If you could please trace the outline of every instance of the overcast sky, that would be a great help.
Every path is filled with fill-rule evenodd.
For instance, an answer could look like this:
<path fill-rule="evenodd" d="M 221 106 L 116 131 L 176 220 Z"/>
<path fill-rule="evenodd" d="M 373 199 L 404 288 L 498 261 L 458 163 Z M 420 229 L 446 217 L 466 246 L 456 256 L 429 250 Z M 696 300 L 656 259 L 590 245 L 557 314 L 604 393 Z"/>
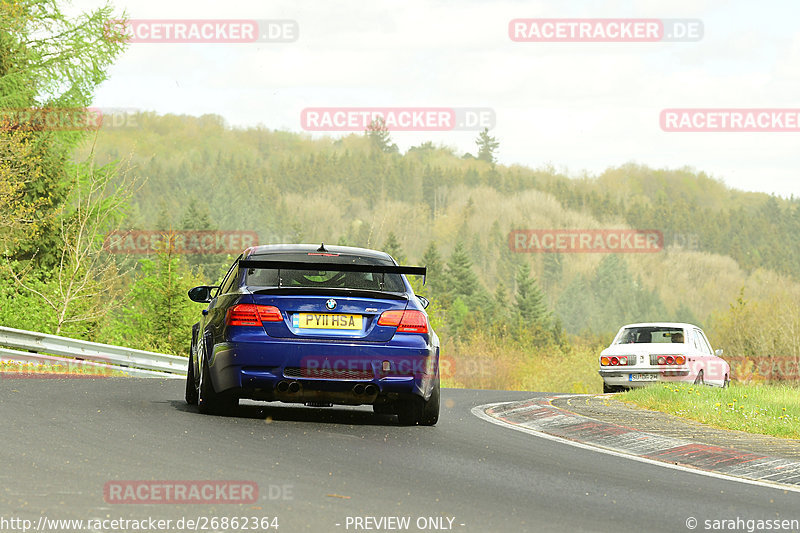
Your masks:
<path fill-rule="evenodd" d="M 477 107 L 494 109 L 497 122 L 491 133 L 500 141 L 499 163 L 538 167 L 549 164 L 572 175 L 591 174 L 632 161 L 658 168 L 694 167 L 740 189 L 800 196 L 800 133 L 664 132 L 659 125 L 659 113 L 666 108 L 800 108 L 800 5 L 796 1 L 766 2 L 682 0 L 606 1 L 495 2 L 410 0 L 398 1 L 257 0 L 252 1 L 115 0 L 112 5 L 132 19 L 291 19 L 299 25 L 299 40 L 289 43 L 194 44 L 133 43 L 112 68 L 109 80 L 99 88 L 93 105 L 195 115 L 218 113 L 232 126 L 260 126 L 303 133 L 299 114 L 307 107 Z M 508 37 L 508 21 L 518 18 L 620 18 L 701 19 L 704 38 L 695 42 L 599 43 L 515 43 Z M 455 148 L 458 153 L 475 152 L 475 131 L 395 132 L 391 135 L 401 150 L 428 140 Z M 65 11 L 87 10 L 105 3 L 93 0 L 76 0 Z"/>

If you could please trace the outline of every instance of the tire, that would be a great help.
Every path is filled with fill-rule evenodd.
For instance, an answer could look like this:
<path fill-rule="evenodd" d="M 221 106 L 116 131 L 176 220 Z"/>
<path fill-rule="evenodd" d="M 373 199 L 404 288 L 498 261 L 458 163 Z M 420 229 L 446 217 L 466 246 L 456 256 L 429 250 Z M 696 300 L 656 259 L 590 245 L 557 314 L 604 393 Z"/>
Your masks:
<path fill-rule="evenodd" d="M 617 387 L 608 385 L 604 381 L 603 386 L 603 393 L 612 393 L 617 392 Z"/>
<path fill-rule="evenodd" d="M 440 382 L 438 378 L 437 379 L 430 397 L 427 401 L 420 397 L 416 397 L 406 402 L 397 405 L 396 410 L 400 424 L 407 426 L 413 425 L 430 426 L 434 426 L 438 421 L 440 409 Z"/>
<path fill-rule="evenodd" d="M 694 385 L 705 385 L 704 379 L 704 375 L 703 370 L 700 370 L 694 382 Z"/>
<path fill-rule="evenodd" d="M 193 356 L 190 349 L 186 382 L 185 395 L 185 401 L 190 405 L 198 405 L 198 392 L 194 374 Z"/>
<path fill-rule="evenodd" d="M 221 415 L 230 414 L 238 405 L 238 398 L 227 395 L 222 395 L 214 391 L 213 384 L 209 376 L 210 374 L 207 362 L 203 360 L 200 380 L 200 384 L 198 388 L 198 406 L 199 412 L 204 414 Z"/>

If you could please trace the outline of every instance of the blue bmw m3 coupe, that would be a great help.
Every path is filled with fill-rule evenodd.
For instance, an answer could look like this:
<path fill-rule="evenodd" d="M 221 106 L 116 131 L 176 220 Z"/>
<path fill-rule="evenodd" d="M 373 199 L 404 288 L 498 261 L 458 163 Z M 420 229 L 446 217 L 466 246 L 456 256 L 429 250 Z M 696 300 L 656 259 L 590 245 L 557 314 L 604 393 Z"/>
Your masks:
<path fill-rule="evenodd" d="M 401 425 L 436 425 L 439 413 L 439 339 L 430 326 L 425 308 L 428 300 L 415 294 L 405 275 L 425 275 L 425 267 L 399 266 L 390 255 L 379 251 L 351 247 L 316 245 L 268 245 L 248 248 L 236 260 L 218 286 L 198 286 L 189 291 L 190 300 L 209 304 L 202 312 L 202 320 L 193 326 L 186 386 L 186 402 L 197 405 L 202 413 L 221 414 L 233 412 L 240 398 L 305 404 L 310 406 L 371 405 L 377 414 L 396 414 Z"/>

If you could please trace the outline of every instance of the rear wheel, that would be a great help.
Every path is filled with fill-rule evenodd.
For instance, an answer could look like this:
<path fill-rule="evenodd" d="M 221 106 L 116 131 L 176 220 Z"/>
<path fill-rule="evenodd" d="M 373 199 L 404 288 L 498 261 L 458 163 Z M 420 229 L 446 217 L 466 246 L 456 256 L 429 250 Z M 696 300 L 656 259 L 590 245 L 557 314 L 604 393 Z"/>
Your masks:
<path fill-rule="evenodd" d="M 427 401 L 420 397 L 415 397 L 411 400 L 397 405 L 397 411 L 398 419 L 401 425 L 411 425 L 434 426 L 438 421 L 440 406 L 440 383 L 438 377 L 430 397 Z"/>
<path fill-rule="evenodd" d="M 705 383 L 704 381 L 703 370 L 700 370 L 694 382 L 694 385 L 704 385 Z"/>
<path fill-rule="evenodd" d="M 200 378 L 200 383 L 198 389 L 198 407 L 200 412 L 204 414 L 212 414 L 221 415 L 228 414 L 234 410 L 238 405 L 238 398 L 228 395 L 223 395 L 214 391 L 213 384 L 211 380 L 207 362 L 203 360 Z"/>
<path fill-rule="evenodd" d="M 603 386 L 603 392 L 606 393 L 611 393 L 620 392 L 622 388 L 615 386 L 607 385 L 604 381 Z"/>
<path fill-rule="evenodd" d="M 194 374 L 193 355 L 190 348 L 189 358 L 186 382 L 185 397 L 187 404 L 192 405 L 198 405 L 198 392 Z"/>

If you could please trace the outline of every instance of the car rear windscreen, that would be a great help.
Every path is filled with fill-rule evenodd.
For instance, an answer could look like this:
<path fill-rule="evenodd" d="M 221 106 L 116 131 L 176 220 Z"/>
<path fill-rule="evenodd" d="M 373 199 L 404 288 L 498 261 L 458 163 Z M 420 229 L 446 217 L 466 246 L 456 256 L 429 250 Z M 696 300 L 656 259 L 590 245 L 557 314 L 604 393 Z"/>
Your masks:
<path fill-rule="evenodd" d="M 647 343 L 685 343 L 683 328 L 669 327 L 645 326 L 643 327 L 637 327 L 625 328 L 619 335 L 614 344 Z"/>
<path fill-rule="evenodd" d="M 400 274 L 361 272 L 345 272 L 334 270 L 305 270 L 283 269 L 247 268 L 244 282 L 247 287 L 318 288 L 327 288 L 369 290 L 385 292 L 405 292 L 405 287 Z M 274 254 L 253 256 L 248 259 L 263 261 L 283 261 L 310 262 L 394 266 L 392 262 L 375 258 L 349 255 L 325 255 L 299 253 L 295 254 Z"/>

